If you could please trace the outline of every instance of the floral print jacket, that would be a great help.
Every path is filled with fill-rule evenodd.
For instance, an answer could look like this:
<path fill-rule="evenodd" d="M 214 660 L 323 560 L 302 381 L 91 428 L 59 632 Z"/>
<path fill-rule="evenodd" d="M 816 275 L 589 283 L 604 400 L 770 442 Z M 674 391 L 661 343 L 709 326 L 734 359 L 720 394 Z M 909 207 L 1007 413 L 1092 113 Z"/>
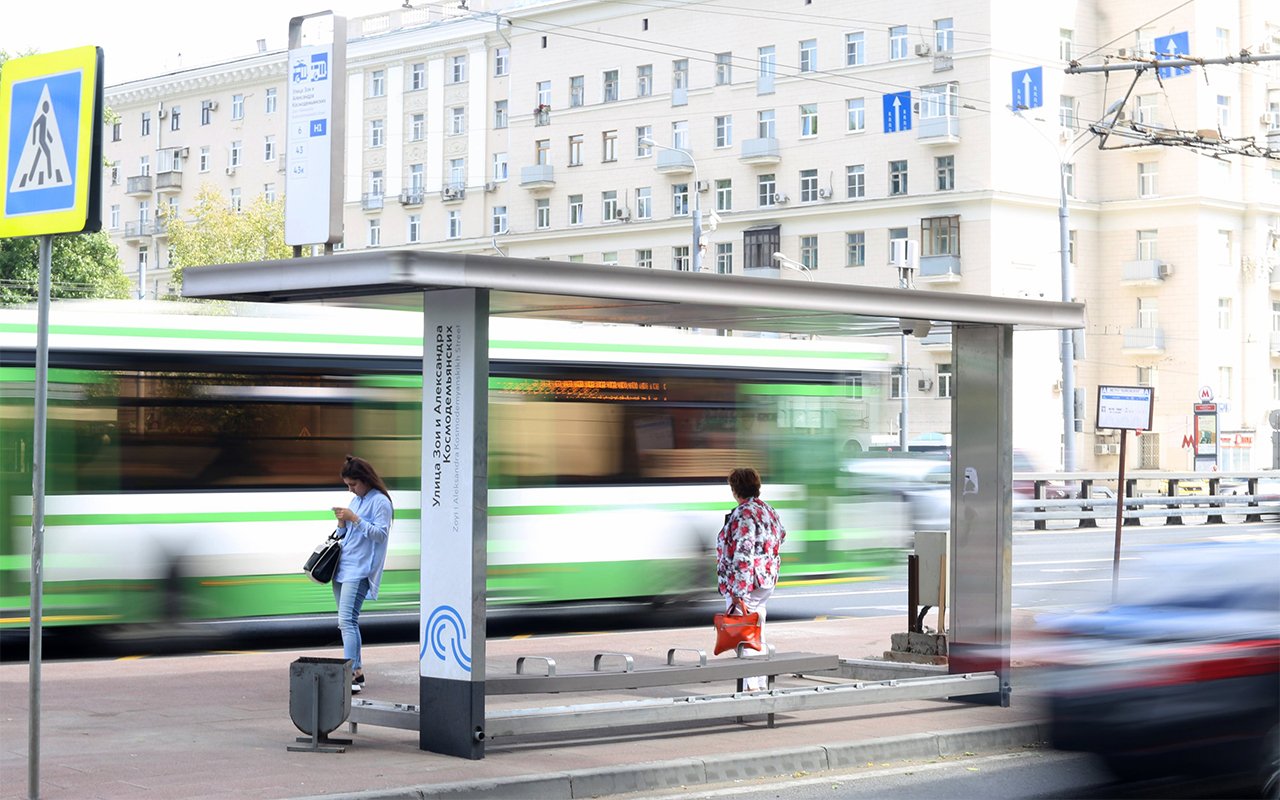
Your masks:
<path fill-rule="evenodd" d="M 723 595 L 743 598 L 753 590 L 775 587 L 779 572 L 781 547 L 787 534 L 775 510 L 757 497 L 748 499 L 727 515 L 717 540 L 717 571 L 719 592 Z"/>

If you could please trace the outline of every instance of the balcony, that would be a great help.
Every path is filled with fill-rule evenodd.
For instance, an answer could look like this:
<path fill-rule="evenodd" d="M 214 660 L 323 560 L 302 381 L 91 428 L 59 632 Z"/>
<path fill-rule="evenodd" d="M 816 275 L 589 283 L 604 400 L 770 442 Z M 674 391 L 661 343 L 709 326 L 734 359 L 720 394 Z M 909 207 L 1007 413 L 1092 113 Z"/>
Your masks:
<path fill-rule="evenodd" d="M 779 140 L 775 138 L 756 138 L 743 140 L 740 158 L 742 162 L 751 165 L 770 165 L 780 163 L 781 158 Z"/>
<path fill-rule="evenodd" d="M 919 117 L 916 121 L 917 141 L 924 144 L 950 144 L 959 142 L 959 116 L 943 116 L 941 117 Z"/>
<path fill-rule="evenodd" d="M 363 210 L 368 211 L 375 211 L 383 209 L 384 205 L 384 196 L 382 192 L 370 192 L 362 195 L 361 205 Z"/>
<path fill-rule="evenodd" d="M 535 126 L 545 126 L 550 124 L 550 112 L 549 108 L 544 109 L 540 108 L 534 111 L 533 116 Z"/>
<path fill-rule="evenodd" d="M 425 192 L 421 187 L 414 187 L 402 191 L 399 196 L 399 201 L 402 205 L 409 206 L 423 205 Z"/>
<path fill-rule="evenodd" d="M 690 154 L 677 150 L 658 149 L 656 153 L 655 168 L 659 172 L 665 174 L 688 174 L 694 172 L 694 163 Z"/>
<path fill-rule="evenodd" d="M 1121 283 L 1132 285 L 1157 285 L 1163 282 L 1173 272 L 1170 265 L 1158 259 L 1141 259 L 1122 263 Z"/>
<path fill-rule="evenodd" d="M 550 163 L 521 167 L 520 187 L 533 190 L 553 188 L 555 186 L 554 169 Z"/>
<path fill-rule="evenodd" d="M 133 240 L 145 238 L 149 238 L 155 235 L 160 235 L 164 233 L 163 227 L 160 223 L 147 220 L 139 220 L 135 221 L 126 222 L 124 228 L 124 238 L 127 240 Z"/>
<path fill-rule="evenodd" d="M 956 255 L 921 255 L 919 259 L 917 281 L 927 283 L 955 283 L 961 280 L 961 264 L 960 257 Z"/>
<path fill-rule="evenodd" d="M 1163 329 L 1158 327 L 1126 327 L 1123 331 L 1122 352 L 1127 354 L 1150 355 L 1162 355 L 1165 349 Z"/>
<path fill-rule="evenodd" d="M 155 190 L 159 193 L 163 194 L 180 192 L 182 188 L 182 172 L 179 170 L 172 170 L 160 172 L 155 176 Z"/>
<path fill-rule="evenodd" d="M 152 193 L 153 181 L 151 175 L 142 175 L 127 177 L 126 188 L 126 195 L 148 195 Z"/>

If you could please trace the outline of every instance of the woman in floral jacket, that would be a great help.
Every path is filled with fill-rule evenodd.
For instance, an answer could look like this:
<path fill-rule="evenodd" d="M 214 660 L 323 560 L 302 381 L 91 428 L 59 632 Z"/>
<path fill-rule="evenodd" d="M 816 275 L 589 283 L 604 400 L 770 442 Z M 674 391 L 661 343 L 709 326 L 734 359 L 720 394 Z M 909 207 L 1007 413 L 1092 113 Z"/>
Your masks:
<path fill-rule="evenodd" d="M 787 534 L 774 508 L 759 498 L 761 480 L 757 470 L 750 468 L 738 468 L 729 473 L 728 482 L 738 506 L 726 518 L 717 540 L 717 571 L 719 592 L 726 598 L 727 611 L 741 605 L 745 613 L 758 612 L 762 631 L 765 619 L 765 603 L 772 593 L 778 579 L 781 548 Z M 747 680 L 747 690 L 762 688 L 763 678 Z"/>

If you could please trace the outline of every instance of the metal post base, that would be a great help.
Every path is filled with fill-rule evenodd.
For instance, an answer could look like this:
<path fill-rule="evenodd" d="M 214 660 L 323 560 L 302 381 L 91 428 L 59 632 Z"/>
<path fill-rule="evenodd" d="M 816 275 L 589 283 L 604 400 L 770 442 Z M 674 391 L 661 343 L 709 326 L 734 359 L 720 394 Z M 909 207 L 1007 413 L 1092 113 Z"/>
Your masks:
<path fill-rule="evenodd" d="M 347 739 L 311 736 L 313 737 L 296 737 L 296 741 L 300 743 L 310 743 L 309 747 L 292 745 L 287 747 L 288 752 L 309 752 L 344 753 L 347 745 L 353 744 L 353 740 Z"/>

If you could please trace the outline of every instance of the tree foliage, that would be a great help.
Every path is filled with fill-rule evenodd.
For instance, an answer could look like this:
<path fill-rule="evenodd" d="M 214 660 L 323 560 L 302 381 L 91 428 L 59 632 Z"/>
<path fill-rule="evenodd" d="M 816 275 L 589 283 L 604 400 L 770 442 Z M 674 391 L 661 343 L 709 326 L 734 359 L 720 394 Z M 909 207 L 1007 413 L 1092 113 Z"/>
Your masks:
<path fill-rule="evenodd" d="M 292 254 L 292 249 L 284 241 L 284 205 L 281 199 L 270 201 L 260 195 L 240 211 L 233 210 L 228 200 L 215 188 L 207 185 L 198 190 L 189 220 L 169 220 L 168 225 L 172 291 L 180 292 L 184 267 L 285 258 Z"/>
<path fill-rule="evenodd" d="M 118 251 L 106 232 L 54 236 L 51 263 L 51 298 L 125 298 L 129 296 L 131 283 L 121 270 Z M 36 301 L 39 272 L 37 242 L 35 237 L 0 239 L 0 304 L 10 305 Z"/>

